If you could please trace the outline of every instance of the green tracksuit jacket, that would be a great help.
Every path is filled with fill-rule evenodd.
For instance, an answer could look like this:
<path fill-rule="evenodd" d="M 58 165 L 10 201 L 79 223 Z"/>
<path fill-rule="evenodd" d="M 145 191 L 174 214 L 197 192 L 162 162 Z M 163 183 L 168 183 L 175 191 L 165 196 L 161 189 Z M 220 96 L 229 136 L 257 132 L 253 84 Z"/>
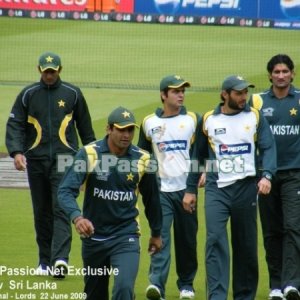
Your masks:
<path fill-rule="evenodd" d="M 162 223 L 162 216 L 159 198 L 157 182 L 155 172 L 147 172 L 146 170 L 150 165 L 150 155 L 146 152 L 135 146 L 131 145 L 126 155 L 118 158 L 110 153 L 107 143 L 107 138 L 83 147 L 76 155 L 73 165 L 66 172 L 58 191 L 58 199 L 61 206 L 72 220 L 81 215 L 81 210 L 76 201 L 81 185 L 85 182 L 85 191 L 83 207 L 83 216 L 91 221 L 95 228 L 95 234 L 92 238 L 98 238 L 127 235 L 139 235 L 140 231 L 139 222 L 139 210 L 137 202 L 139 192 L 141 193 L 145 209 L 145 213 L 150 225 L 152 236 L 160 236 L 160 232 Z"/>
<path fill-rule="evenodd" d="M 51 86 L 46 85 L 42 80 L 24 88 L 17 97 L 12 109 L 7 123 L 6 134 L 6 145 L 9 153 L 12 157 L 17 153 L 23 153 L 27 158 L 34 159 L 53 159 L 57 153 L 69 153 L 74 154 L 78 149 L 78 141 L 76 127 L 83 144 L 87 144 L 95 140 L 94 132 L 92 128 L 90 114 L 85 99 L 79 88 L 63 81 L 59 78 L 55 84 Z"/>

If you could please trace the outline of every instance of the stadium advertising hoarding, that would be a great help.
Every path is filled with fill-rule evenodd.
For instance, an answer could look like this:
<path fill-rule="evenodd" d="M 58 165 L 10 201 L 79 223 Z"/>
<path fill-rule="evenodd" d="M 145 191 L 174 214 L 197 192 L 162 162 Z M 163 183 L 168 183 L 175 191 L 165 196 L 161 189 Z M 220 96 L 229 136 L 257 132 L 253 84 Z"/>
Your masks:
<path fill-rule="evenodd" d="M 99 21 L 118 21 L 148 23 L 190 24 L 211 25 L 224 25 L 273 28 L 300 29 L 300 0 L 192 0 L 0 0 L 0 16 L 40 18 L 92 20 Z"/>
<path fill-rule="evenodd" d="M 95 11 L 100 11 L 108 12 L 112 11 L 124 13 L 149 14 L 179 15 L 190 16 L 224 16 L 250 18 L 277 19 L 286 20 L 284 19 L 300 20 L 300 0 L 244 0 L 146 0 L 56 0 L 0 0 L 0 8 L 15 9 L 38 10 L 69 11 L 88 11 L 90 7 L 94 7 Z"/>
<path fill-rule="evenodd" d="M 135 0 L 135 13 L 169 14 L 191 16 L 197 16 L 201 15 L 210 16 L 233 16 L 251 18 L 287 19 L 296 19 L 300 20 L 300 0 L 258 0 L 254 1 L 244 0 L 152 0 L 148 1 L 140 0 Z"/>
<path fill-rule="evenodd" d="M 134 0 L 0 0 L 0 8 L 7 9 L 39 11 L 67 11 L 82 12 L 91 11 L 114 12 L 133 13 L 134 5 Z"/>
<path fill-rule="evenodd" d="M 152 0 L 148 1 L 140 0 L 135 0 L 135 13 L 144 13 L 161 14 L 174 15 L 197 16 L 203 15 L 208 16 L 227 16 L 252 17 L 256 17 L 258 8 L 258 1 L 240 0 Z M 271 0 L 264 0 L 267 1 Z"/>
<path fill-rule="evenodd" d="M 36 10 L 41 11 L 45 10 L 62 11 L 83 11 L 87 8 L 88 0 L 33 0 L 0 0 L 0 8 L 15 9 Z"/>
<path fill-rule="evenodd" d="M 220 18 L 220 24 L 233 25 L 243 25 L 245 22 L 256 23 L 252 20 L 258 20 L 258 27 L 269 27 L 267 26 L 260 26 L 261 22 L 266 22 L 263 20 L 270 20 L 272 23 L 272 27 L 287 28 L 300 28 L 300 0 L 243 0 L 152 0 L 148 1 L 140 0 L 135 0 L 135 13 L 144 14 L 155 14 L 191 17 L 200 16 L 205 16 L 206 20 L 202 19 L 201 23 L 204 23 L 212 17 L 216 20 Z M 239 24 L 240 19 L 243 24 Z"/>

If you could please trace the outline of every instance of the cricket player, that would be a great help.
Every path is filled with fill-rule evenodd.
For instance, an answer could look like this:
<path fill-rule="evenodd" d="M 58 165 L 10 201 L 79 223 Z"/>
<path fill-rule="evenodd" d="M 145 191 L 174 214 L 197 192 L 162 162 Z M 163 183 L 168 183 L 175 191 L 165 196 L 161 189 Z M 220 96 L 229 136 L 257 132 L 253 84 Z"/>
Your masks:
<path fill-rule="evenodd" d="M 206 159 L 205 208 L 206 232 L 206 240 L 205 257 L 208 293 L 208 300 L 223 300 L 228 298 L 230 263 L 230 255 L 227 231 L 227 223 L 230 218 L 232 257 L 233 300 L 255 300 L 258 281 L 257 236 L 257 194 L 270 194 L 271 186 L 271 180 L 276 170 L 276 148 L 273 136 L 266 120 L 259 111 L 247 105 L 248 87 L 255 87 L 240 76 L 233 75 L 226 78 L 223 82 L 221 92 L 221 102 L 215 109 L 204 114 L 202 121 L 197 128 L 195 146 L 192 159 L 202 162 Z M 192 213 L 196 202 L 196 196 L 199 173 L 192 169 L 188 176 L 186 193 L 183 202 L 185 209 Z M 262 161 L 262 175 L 258 178 L 257 165 L 257 151 L 259 151 Z"/>
<path fill-rule="evenodd" d="M 114 277 L 114 283 L 111 300 L 134 300 L 134 285 L 138 270 L 140 253 L 140 234 L 138 194 L 141 193 L 145 209 L 145 213 L 151 229 L 151 236 L 149 242 L 149 252 L 153 257 L 160 250 L 162 242 L 160 236 L 162 221 L 162 217 L 155 171 L 156 163 L 152 169 L 149 153 L 131 144 L 137 124 L 131 111 L 123 107 L 119 107 L 112 111 L 108 118 L 107 134 L 103 139 L 82 148 L 76 156 L 73 165 L 67 171 L 59 188 L 58 197 L 60 204 L 74 224 L 77 231 L 82 236 L 82 255 L 84 266 L 87 271 L 84 278 L 85 286 L 84 290 L 87 296 L 86 300 L 109 300 L 109 274 L 103 274 L 102 270 L 106 268 L 112 268 L 118 272 Z M 76 201 L 83 183 L 85 188 L 83 208 L 81 209 Z"/>
<path fill-rule="evenodd" d="M 268 77 L 272 85 L 269 89 L 258 94 L 253 94 L 250 100 L 250 105 L 260 110 L 267 120 L 269 124 L 275 139 L 277 148 L 277 158 L 278 170 L 272 181 L 273 187 L 271 192 L 268 196 L 261 195 L 259 198 L 259 208 L 266 254 L 266 258 L 269 274 L 270 300 L 278 300 L 282 299 L 291 300 L 300 300 L 300 220 L 300 116 L 299 112 L 300 100 L 300 90 L 295 87 L 292 83 L 295 76 L 294 63 L 288 55 L 284 54 L 277 54 L 270 59 L 267 64 Z"/>
<path fill-rule="evenodd" d="M 87 103 L 80 89 L 72 84 L 61 80 L 62 64 L 60 56 L 52 52 L 45 52 L 39 57 L 37 69 L 40 75 L 40 81 L 27 86 L 19 93 L 13 106 L 6 126 L 6 145 L 10 155 L 14 160 L 15 168 L 20 171 L 27 171 L 34 215 L 34 223 L 38 248 L 38 265 L 36 275 L 49 275 L 49 270 L 53 270 L 53 277 L 64 278 L 67 272 L 72 236 L 70 221 L 57 203 L 57 189 L 64 172 L 58 172 L 58 161 L 57 156 L 62 153 L 71 156 L 75 154 L 79 147 L 78 135 L 84 145 L 96 140 Z"/>
<path fill-rule="evenodd" d="M 146 290 L 146 298 L 153 300 L 165 299 L 166 290 L 166 286 L 171 260 L 171 231 L 172 225 L 174 232 L 174 240 L 177 280 L 177 284 L 180 299 L 193 299 L 195 295 L 195 291 L 193 285 L 197 270 L 198 265 L 197 258 L 197 238 L 198 222 L 196 209 L 191 215 L 184 211 L 182 204 L 189 167 L 191 150 L 193 146 L 196 127 L 200 119 L 199 115 L 193 112 L 188 111 L 184 105 L 185 95 L 185 89 L 190 87 L 190 83 L 177 75 L 169 75 L 161 79 L 160 86 L 160 96 L 162 104 L 162 108 L 158 108 L 154 113 L 149 115 L 144 118 L 140 132 L 138 145 L 153 154 L 158 163 L 158 175 L 160 183 L 160 198 L 163 215 L 163 225 L 162 229 L 163 249 L 156 255 L 151 257 L 151 262 L 149 270 L 149 279 L 150 283 Z"/>

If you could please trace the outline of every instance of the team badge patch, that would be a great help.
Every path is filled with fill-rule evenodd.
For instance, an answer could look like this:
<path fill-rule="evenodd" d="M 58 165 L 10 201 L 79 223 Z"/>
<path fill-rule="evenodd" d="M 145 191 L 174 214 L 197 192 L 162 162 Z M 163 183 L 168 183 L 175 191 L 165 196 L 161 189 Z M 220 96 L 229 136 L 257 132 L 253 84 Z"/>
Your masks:
<path fill-rule="evenodd" d="M 213 131 L 215 131 L 214 134 L 217 135 L 226 134 L 226 128 L 217 128 Z"/>
<path fill-rule="evenodd" d="M 98 179 L 96 180 L 104 181 L 108 181 L 108 178 L 110 174 L 110 172 L 97 172 L 96 178 Z"/>
<path fill-rule="evenodd" d="M 272 117 L 273 116 L 274 108 L 270 107 L 266 108 L 264 108 L 263 107 L 262 112 L 264 116 L 268 116 Z"/>

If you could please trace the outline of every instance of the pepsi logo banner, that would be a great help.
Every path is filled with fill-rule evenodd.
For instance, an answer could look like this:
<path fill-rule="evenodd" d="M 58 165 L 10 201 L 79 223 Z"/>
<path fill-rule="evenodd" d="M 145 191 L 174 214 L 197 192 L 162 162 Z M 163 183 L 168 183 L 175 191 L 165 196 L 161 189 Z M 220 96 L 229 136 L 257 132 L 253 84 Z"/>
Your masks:
<path fill-rule="evenodd" d="M 250 18 L 282 19 L 300 20 L 300 0 L 240 0 L 146 0 L 135 0 L 135 13 L 140 13 L 174 15 L 197 16 L 205 15 L 206 16 L 226 16 Z"/>

